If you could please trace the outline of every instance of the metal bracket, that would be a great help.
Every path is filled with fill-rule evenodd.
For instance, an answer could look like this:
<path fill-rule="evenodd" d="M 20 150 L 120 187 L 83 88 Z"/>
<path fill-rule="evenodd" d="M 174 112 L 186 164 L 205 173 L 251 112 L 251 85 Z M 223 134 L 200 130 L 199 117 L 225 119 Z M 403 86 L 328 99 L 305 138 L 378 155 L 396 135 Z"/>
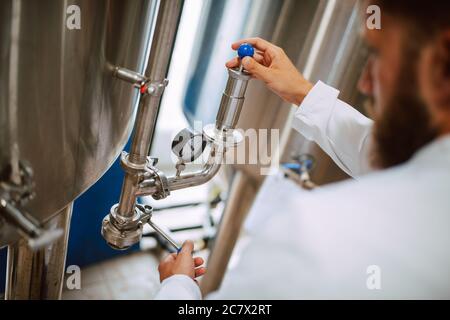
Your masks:
<path fill-rule="evenodd" d="M 163 93 L 169 82 L 168 79 L 166 79 L 159 81 L 154 81 L 137 72 L 125 68 L 119 67 L 115 67 L 113 72 L 113 76 L 119 79 L 123 80 L 132 84 L 139 89 L 141 94 L 148 94 L 156 97 L 160 97 Z"/>
<path fill-rule="evenodd" d="M 291 179 L 303 188 L 303 189 L 310 190 L 314 189 L 318 187 L 311 179 L 310 173 L 313 171 L 316 163 L 314 157 L 308 154 L 301 154 L 297 155 L 293 155 L 292 158 L 296 163 L 289 163 L 282 166 L 281 168 L 285 175 L 287 177 Z M 294 169 L 285 166 L 287 165 L 294 165 Z"/>
<path fill-rule="evenodd" d="M 137 176 L 138 184 L 138 188 L 146 188 L 145 184 L 146 180 L 154 178 L 156 181 L 156 185 L 159 186 L 158 191 L 150 195 L 156 200 L 164 199 L 170 195 L 169 184 L 166 175 L 160 170 L 155 167 L 159 159 L 155 158 L 147 157 L 146 163 L 137 165 L 129 160 L 129 154 L 126 152 L 122 152 L 121 157 L 121 165 L 125 172 L 132 174 Z"/>
<path fill-rule="evenodd" d="M 170 194 L 170 192 L 168 180 L 166 175 L 160 170 L 153 166 L 150 166 L 146 168 L 146 169 L 148 173 L 149 174 L 154 178 L 156 179 L 157 183 L 160 187 L 158 192 L 154 193 L 152 196 L 155 200 L 159 200 L 167 198 Z"/>
<path fill-rule="evenodd" d="M 0 181 L 0 219 L 4 219 L 1 225 L 4 229 L 7 225 L 16 228 L 18 234 L 27 238 L 29 247 L 34 250 L 45 246 L 51 243 L 60 237 L 63 233 L 63 229 L 53 229 L 49 230 L 42 228 L 38 222 L 22 208 L 35 196 L 34 190 L 33 173 L 31 167 L 23 163 L 19 163 L 20 175 L 21 184 L 18 185 L 6 180 Z"/>
<path fill-rule="evenodd" d="M 143 225 L 149 218 L 146 216 L 136 207 L 133 217 L 130 219 L 124 220 L 121 216 L 117 214 L 118 203 L 111 208 L 111 209 L 109 214 L 103 219 L 101 233 L 109 245 L 116 250 L 125 250 L 140 240 L 142 236 Z"/>
<path fill-rule="evenodd" d="M 139 73 L 125 68 L 119 67 L 115 67 L 113 71 L 113 77 L 123 80 L 132 84 L 138 87 L 139 87 L 144 83 L 150 80 L 145 77 L 145 76 Z"/>
<path fill-rule="evenodd" d="M 179 251 L 180 247 L 171 237 L 158 226 L 151 221 L 153 209 L 152 206 L 136 204 L 134 217 L 126 221 L 121 220 L 117 213 L 118 203 L 111 208 L 110 214 L 105 217 L 102 224 L 102 234 L 112 248 L 119 250 L 125 250 L 136 243 L 139 242 L 142 237 L 144 224 L 148 224 L 159 234 L 171 244 Z"/>
<path fill-rule="evenodd" d="M 153 162 L 149 164 L 149 161 L 154 161 L 150 158 L 148 156 L 146 163 L 138 164 L 135 163 L 129 160 L 129 153 L 128 153 L 124 151 L 121 154 L 121 163 L 120 161 L 121 166 L 125 172 L 130 174 L 137 175 L 141 174 L 141 175 L 145 174 L 146 170 L 146 168 L 148 165 L 153 165 Z"/>
<path fill-rule="evenodd" d="M 232 129 L 224 130 L 220 130 L 213 124 L 208 124 L 203 129 L 203 134 L 206 139 L 210 142 L 214 144 L 223 149 L 233 148 L 236 147 L 243 142 L 244 138 L 242 134 L 238 130 Z"/>
<path fill-rule="evenodd" d="M 155 97 L 159 97 L 163 94 L 165 89 L 168 85 L 169 83 L 169 79 L 165 79 L 161 81 L 150 81 L 145 83 L 141 86 L 140 90 L 142 94 L 146 93 Z"/>

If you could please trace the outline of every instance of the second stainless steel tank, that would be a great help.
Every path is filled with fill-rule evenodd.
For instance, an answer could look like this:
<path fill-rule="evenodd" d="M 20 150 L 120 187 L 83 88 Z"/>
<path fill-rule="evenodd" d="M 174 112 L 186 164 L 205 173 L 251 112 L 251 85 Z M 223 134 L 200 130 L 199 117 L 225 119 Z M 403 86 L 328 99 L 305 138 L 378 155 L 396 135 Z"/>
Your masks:
<path fill-rule="evenodd" d="M 36 197 L 27 204 L 25 209 L 40 222 L 47 221 L 94 183 L 109 167 L 123 148 L 130 135 L 134 118 L 137 92 L 126 83 L 112 77 L 112 66 L 119 65 L 138 72 L 143 72 L 157 0 L 95 0 L 62 1 L 46 0 L 2 0 L 0 4 L 0 138 L 0 169 L 10 164 L 15 156 L 28 163 L 33 170 Z M 71 28 L 68 21 L 75 14 L 79 14 L 79 28 Z"/>

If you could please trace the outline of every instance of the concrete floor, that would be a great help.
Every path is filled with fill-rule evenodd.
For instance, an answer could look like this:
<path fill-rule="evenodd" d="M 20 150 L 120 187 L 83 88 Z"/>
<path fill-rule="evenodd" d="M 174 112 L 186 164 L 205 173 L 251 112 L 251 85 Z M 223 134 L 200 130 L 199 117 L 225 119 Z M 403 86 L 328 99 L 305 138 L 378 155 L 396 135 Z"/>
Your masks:
<path fill-rule="evenodd" d="M 81 290 L 72 290 L 64 289 L 63 296 L 63 300 L 85 300 L 89 299 L 106 300 L 126 300 L 130 299 L 137 300 L 146 300 L 153 299 L 160 286 L 159 275 L 157 271 L 158 263 L 157 257 L 153 254 L 146 252 L 139 252 L 110 260 L 85 268 L 81 270 Z"/>
<path fill-rule="evenodd" d="M 149 251 L 143 251 L 134 253 L 99 263 L 95 265 L 87 267 L 81 270 L 81 289 L 70 290 L 65 287 L 62 297 L 63 300 L 152 300 L 159 290 L 160 286 L 158 267 L 160 259 L 169 253 L 163 251 L 157 254 Z M 206 263 L 208 256 L 209 250 L 205 249 L 195 253 L 195 257 L 202 257 Z M 196 278 L 200 281 L 202 278 Z"/>

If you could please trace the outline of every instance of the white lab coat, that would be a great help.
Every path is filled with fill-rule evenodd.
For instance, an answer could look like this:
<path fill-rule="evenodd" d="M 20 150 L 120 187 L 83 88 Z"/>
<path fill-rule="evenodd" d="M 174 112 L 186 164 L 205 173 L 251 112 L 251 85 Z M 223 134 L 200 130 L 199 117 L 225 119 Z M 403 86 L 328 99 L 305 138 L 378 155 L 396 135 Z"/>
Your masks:
<path fill-rule="evenodd" d="M 246 225 L 250 239 L 234 269 L 228 270 L 220 290 L 205 297 L 211 299 L 381 299 L 450 298 L 450 136 L 442 137 L 417 152 L 413 158 L 405 164 L 390 169 L 363 175 L 370 171 L 367 158 L 372 122 L 346 104 L 337 99 L 338 91 L 320 82 L 313 89 L 296 112 L 293 126 L 306 137 L 317 142 L 344 171 L 359 179 L 330 185 L 307 193 L 279 174 L 268 178 L 258 195 Z M 156 299 L 201 299 L 199 288 L 192 279 L 178 274 L 164 281 Z"/>

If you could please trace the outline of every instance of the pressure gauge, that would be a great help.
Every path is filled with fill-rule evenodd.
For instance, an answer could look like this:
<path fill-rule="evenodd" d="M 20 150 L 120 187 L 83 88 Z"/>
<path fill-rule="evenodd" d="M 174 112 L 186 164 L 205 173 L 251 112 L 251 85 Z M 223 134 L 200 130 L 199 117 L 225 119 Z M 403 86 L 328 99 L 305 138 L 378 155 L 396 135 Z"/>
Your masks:
<path fill-rule="evenodd" d="M 193 162 L 196 159 L 202 154 L 208 142 L 204 138 L 202 133 L 195 132 L 189 128 L 185 128 L 176 135 L 172 143 L 172 150 L 175 155 L 181 160 L 185 163 Z"/>

